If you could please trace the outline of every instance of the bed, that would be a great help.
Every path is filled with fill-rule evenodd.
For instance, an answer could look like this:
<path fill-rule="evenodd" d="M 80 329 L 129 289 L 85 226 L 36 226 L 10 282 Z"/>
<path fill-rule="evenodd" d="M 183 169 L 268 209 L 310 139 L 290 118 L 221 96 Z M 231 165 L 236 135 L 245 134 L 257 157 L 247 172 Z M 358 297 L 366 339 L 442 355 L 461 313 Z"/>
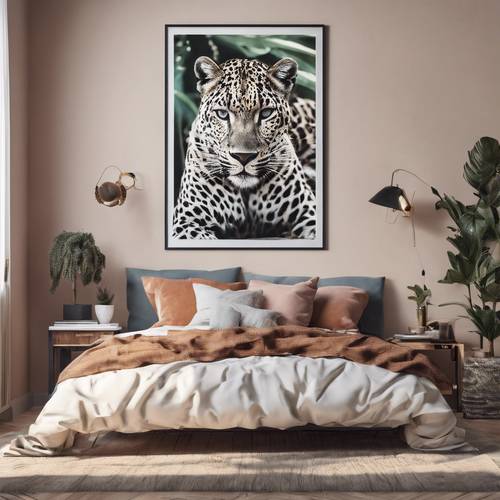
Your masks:
<path fill-rule="evenodd" d="M 313 338 L 314 342 L 335 342 L 357 348 L 363 342 L 367 347 L 360 356 L 339 351 L 339 356 L 308 355 L 292 349 L 277 351 L 252 351 L 248 338 L 261 342 L 262 332 L 257 329 L 241 329 L 230 334 L 185 325 L 140 329 L 140 318 L 150 323 L 149 311 L 137 285 L 137 277 L 149 270 L 131 270 L 128 281 L 128 301 L 133 331 L 121 334 L 107 345 L 94 348 L 110 365 L 100 373 L 89 371 L 69 373 L 58 385 L 27 435 L 18 436 L 2 452 L 9 456 L 52 456 L 70 451 L 77 435 L 111 431 L 133 433 L 162 429 L 253 429 L 264 428 L 285 429 L 311 425 L 329 428 L 403 428 L 406 441 L 410 447 L 423 450 L 448 450 L 464 446 L 464 432 L 456 426 L 456 418 L 430 376 L 419 376 L 422 362 L 412 360 L 413 372 L 398 368 L 402 358 L 394 358 L 391 370 L 365 362 L 365 355 L 389 344 L 377 337 L 383 312 L 383 278 L 340 278 L 341 282 L 361 283 L 370 291 L 370 301 L 360 325 L 369 335 L 342 334 L 305 328 L 296 333 L 281 329 L 278 336 L 297 342 Z M 113 365 L 113 352 L 138 342 L 151 347 L 153 354 L 145 363 L 140 360 L 131 365 Z M 208 345 L 217 335 L 234 344 L 232 349 L 217 349 L 217 355 L 208 358 L 193 355 L 193 349 L 200 351 L 200 338 Z M 170 357 L 174 350 L 179 357 L 158 358 L 158 346 L 166 346 Z M 191 350 L 184 358 L 179 353 L 184 345 Z M 98 355 L 90 353 L 80 364 Z M 227 281 L 234 280 L 233 276 L 225 275 Z M 282 277 L 277 280 L 303 279 Z M 241 342 L 241 335 L 250 336 Z"/>

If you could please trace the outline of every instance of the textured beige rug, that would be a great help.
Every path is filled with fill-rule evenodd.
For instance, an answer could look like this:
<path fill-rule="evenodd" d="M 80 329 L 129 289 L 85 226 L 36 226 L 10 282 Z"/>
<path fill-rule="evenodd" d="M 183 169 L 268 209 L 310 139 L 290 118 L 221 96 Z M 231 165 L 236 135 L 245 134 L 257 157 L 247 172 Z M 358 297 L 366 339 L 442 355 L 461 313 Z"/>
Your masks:
<path fill-rule="evenodd" d="M 396 431 L 157 431 L 143 434 L 124 435 L 112 433 L 99 437 L 92 448 L 92 440 L 85 438 L 80 441 L 78 455 L 48 458 L 0 458 L 0 491 L 18 492 L 117 491 L 392 491 L 500 491 L 500 470 L 489 456 L 475 452 L 427 453 L 411 450 L 404 445 Z"/>

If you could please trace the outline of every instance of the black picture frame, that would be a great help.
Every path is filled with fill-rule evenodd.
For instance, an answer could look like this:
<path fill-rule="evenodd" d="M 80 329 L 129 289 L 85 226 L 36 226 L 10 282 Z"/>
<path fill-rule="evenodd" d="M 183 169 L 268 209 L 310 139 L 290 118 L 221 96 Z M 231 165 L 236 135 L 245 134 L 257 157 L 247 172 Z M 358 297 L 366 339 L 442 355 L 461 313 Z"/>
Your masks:
<path fill-rule="evenodd" d="M 227 250 L 324 250 L 328 248 L 327 240 L 328 206 L 327 191 L 329 173 L 327 168 L 328 146 L 326 139 L 328 135 L 327 110 L 328 106 L 328 87 L 327 83 L 328 67 L 328 27 L 323 24 L 277 24 L 177 24 L 165 25 L 165 55 L 164 62 L 165 72 L 164 105 L 165 183 L 164 188 L 165 195 L 164 212 L 165 250 L 211 250 L 216 249 Z M 178 29 L 196 30 L 211 29 L 220 29 L 225 30 L 234 28 L 251 30 L 256 28 L 301 29 L 314 29 L 319 31 L 321 43 L 316 46 L 316 51 L 320 50 L 321 54 L 316 56 L 316 60 L 320 63 L 321 75 L 319 83 L 321 91 L 321 109 L 316 108 L 316 117 L 321 116 L 321 132 L 316 134 L 316 143 L 321 142 L 321 169 L 322 181 L 319 190 L 321 207 L 321 228 L 318 234 L 319 243 L 315 245 L 290 245 L 286 243 L 278 246 L 258 244 L 246 245 L 245 244 L 231 245 L 203 244 L 194 246 L 190 244 L 180 246 L 171 244 L 175 240 L 169 236 L 168 221 L 171 216 L 172 205 L 170 203 L 173 197 L 173 191 L 169 174 L 169 133 L 174 133 L 169 127 L 169 111 L 174 107 L 169 104 L 169 86 L 173 75 L 169 75 L 169 34 Z M 280 240 L 286 242 L 304 240 Z M 212 240 L 217 242 L 226 240 Z M 318 185 L 315 192 L 318 194 Z M 186 240 L 191 243 L 195 240 Z M 239 240 L 243 242 L 250 240 Z"/>

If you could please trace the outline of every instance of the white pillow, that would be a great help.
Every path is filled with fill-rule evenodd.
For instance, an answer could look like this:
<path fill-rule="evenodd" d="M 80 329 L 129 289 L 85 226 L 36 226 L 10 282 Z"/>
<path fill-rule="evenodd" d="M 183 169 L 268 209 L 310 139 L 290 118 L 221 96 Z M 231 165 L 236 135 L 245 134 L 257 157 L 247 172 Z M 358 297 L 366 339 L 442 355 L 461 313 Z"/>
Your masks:
<path fill-rule="evenodd" d="M 259 307 L 263 301 L 263 290 L 241 290 L 237 291 L 225 290 L 221 290 L 207 285 L 201 284 L 193 283 L 193 288 L 195 295 L 197 311 L 189 325 L 194 326 L 198 326 L 209 325 L 212 311 L 216 307 L 218 299 L 223 297 L 226 302 L 247 305 L 253 307 Z"/>

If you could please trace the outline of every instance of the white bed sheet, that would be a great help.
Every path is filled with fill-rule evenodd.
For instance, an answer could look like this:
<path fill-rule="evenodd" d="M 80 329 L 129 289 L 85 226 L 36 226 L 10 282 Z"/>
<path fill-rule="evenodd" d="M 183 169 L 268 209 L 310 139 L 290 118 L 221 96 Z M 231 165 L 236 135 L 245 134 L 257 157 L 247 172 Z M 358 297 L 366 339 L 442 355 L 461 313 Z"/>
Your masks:
<path fill-rule="evenodd" d="M 138 368 L 114 371 L 67 380 L 59 384 L 27 435 L 18 437 L 2 450 L 4 455 L 56 455 L 73 444 L 76 433 L 90 433 L 105 431 L 132 433 L 160 429 L 205 428 L 213 429 L 270 427 L 280 429 L 313 424 L 329 427 L 403 427 L 408 446 L 418 449 L 452 449 L 464 445 L 464 431 L 456 427 L 455 415 L 433 383 L 426 379 L 412 375 L 395 373 L 378 367 L 359 364 L 342 359 L 310 358 L 297 356 L 281 357 L 254 357 L 238 359 L 232 358 L 209 363 L 189 361 L 150 365 Z M 145 335 L 168 335 L 168 329 L 193 329 L 188 327 L 171 327 L 121 334 L 123 338 L 138 333 Z"/>

